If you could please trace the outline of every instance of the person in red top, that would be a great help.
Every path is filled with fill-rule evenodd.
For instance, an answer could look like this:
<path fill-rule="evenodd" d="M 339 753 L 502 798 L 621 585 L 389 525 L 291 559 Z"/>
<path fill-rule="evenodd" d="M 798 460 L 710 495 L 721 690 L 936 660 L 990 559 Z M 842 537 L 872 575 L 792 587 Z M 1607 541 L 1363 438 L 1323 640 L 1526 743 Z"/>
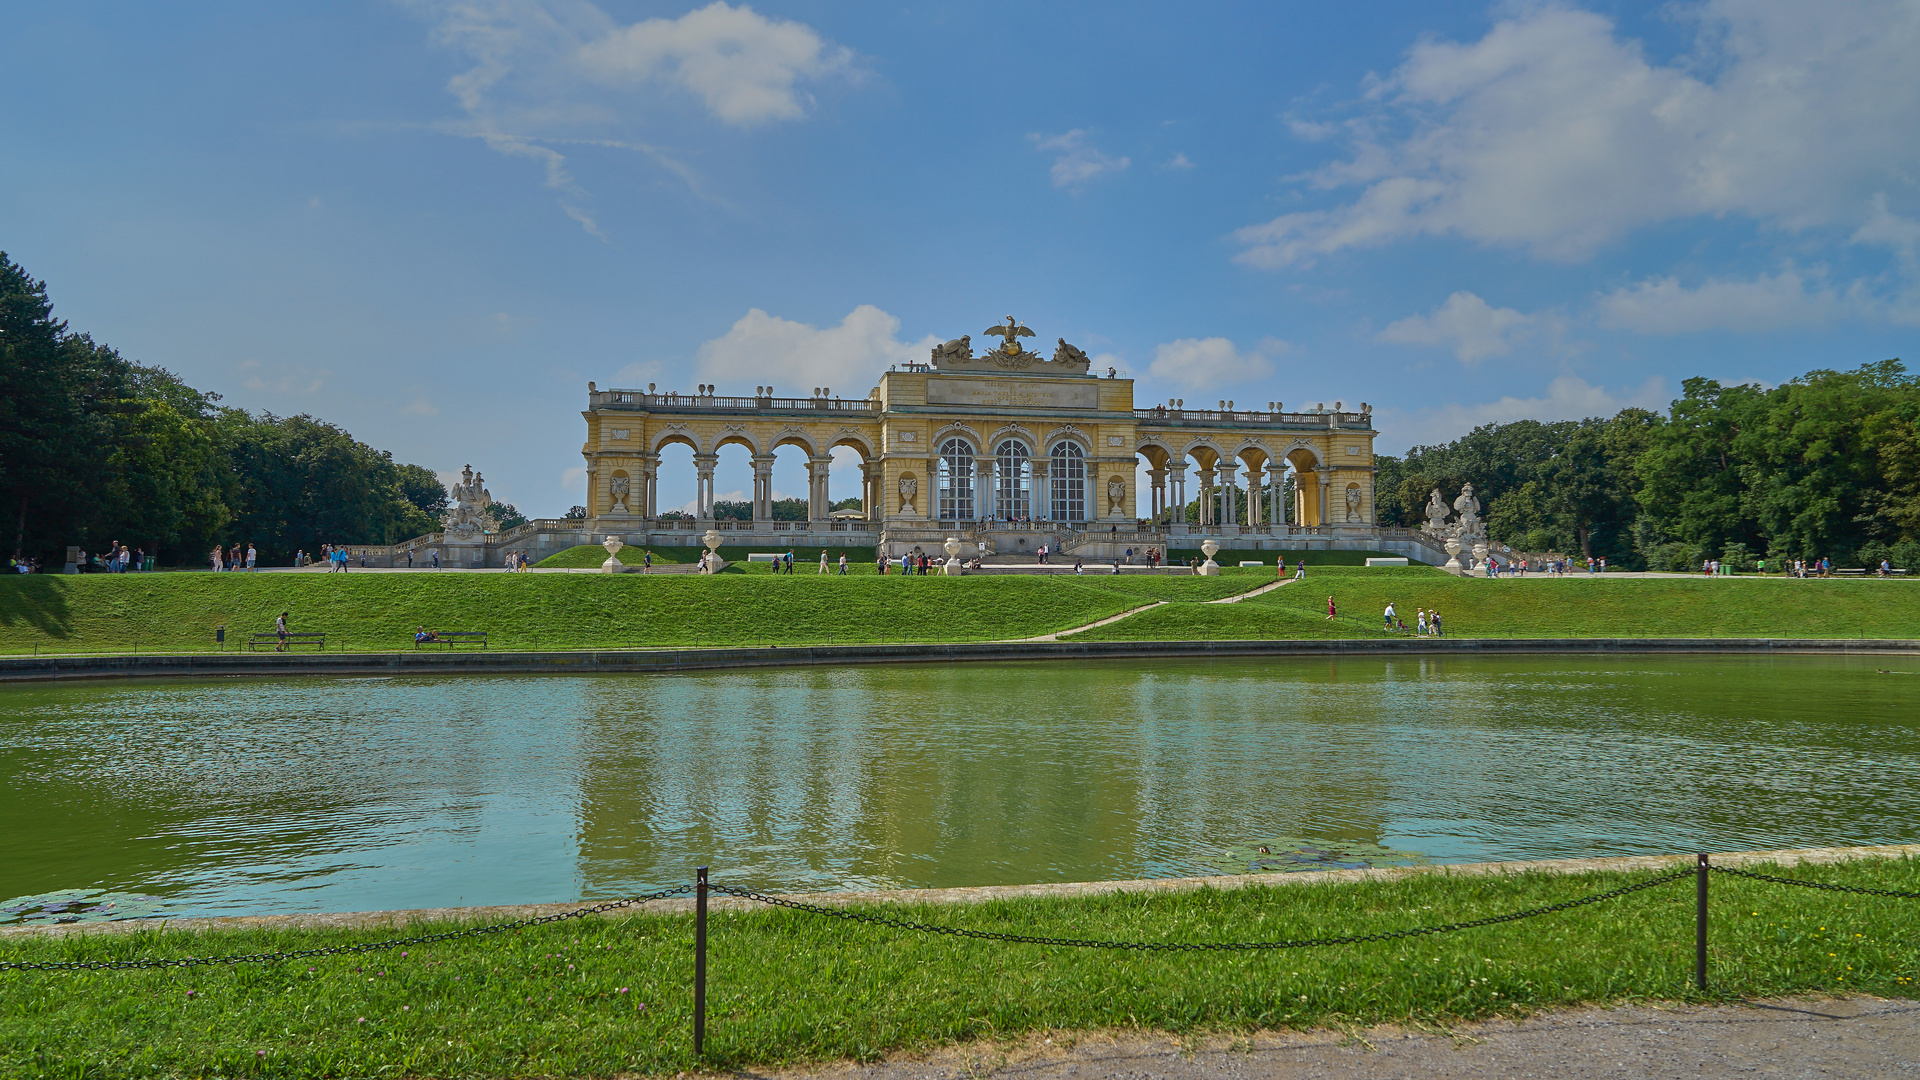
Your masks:
<path fill-rule="evenodd" d="M 1337 609 L 1333 595 L 1327 598 L 1327 619 L 1332 620 L 1337 616 Z"/>

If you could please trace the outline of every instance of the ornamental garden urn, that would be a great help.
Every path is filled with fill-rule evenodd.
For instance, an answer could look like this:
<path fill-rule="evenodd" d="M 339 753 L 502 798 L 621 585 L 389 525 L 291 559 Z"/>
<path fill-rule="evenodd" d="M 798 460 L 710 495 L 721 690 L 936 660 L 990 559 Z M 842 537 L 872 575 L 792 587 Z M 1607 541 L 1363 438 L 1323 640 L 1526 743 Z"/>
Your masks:
<path fill-rule="evenodd" d="M 1214 558 L 1219 549 L 1218 543 L 1212 539 L 1202 541 L 1201 549 L 1206 558 L 1198 572 L 1204 576 L 1218 576 L 1222 570 Z"/>
<path fill-rule="evenodd" d="M 963 544 L 957 537 L 948 537 L 944 542 L 943 547 L 949 558 L 943 568 L 943 573 L 948 576 L 957 576 L 961 574 L 963 569 L 959 554 Z"/>
<path fill-rule="evenodd" d="M 602 564 L 601 569 L 607 573 L 618 573 L 622 571 L 624 565 L 617 559 L 618 552 L 624 548 L 625 543 L 616 536 L 606 536 L 601 545 L 608 553 L 608 559 Z"/>
<path fill-rule="evenodd" d="M 726 561 L 718 554 L 722 541 L 721 533 L 714 529 L 709 529 L 702 537 L 703 544 L 711 551 L 706 560 L 707 568 L 706 572 L 710 574 L 718 573 L 727 566 Z"/>

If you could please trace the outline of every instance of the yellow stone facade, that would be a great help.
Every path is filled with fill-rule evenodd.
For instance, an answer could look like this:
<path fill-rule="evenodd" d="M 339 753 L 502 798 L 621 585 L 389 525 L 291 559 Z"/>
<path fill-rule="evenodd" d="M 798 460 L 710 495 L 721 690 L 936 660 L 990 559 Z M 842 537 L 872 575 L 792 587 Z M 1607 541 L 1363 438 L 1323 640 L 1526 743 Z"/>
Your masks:
<path fill-rule="evenodd" d="M 731 523 L 734 530 L 868 533 L 847 543 L 871 543 L 888 533 L 893 547 L 943 532 L 1002 529 L 1289 539 L 1373 533 L 1373 431 L 1368 407 L 1348 411 L 1342 403 L 1288 411 L 1279 401 L 1251 411 L 1225 401 L 1211 409 L 1189 409 L 1182 400 L 1140 408 L 1132 380 L 1091 372 L 1085 354 L 1063 342 L 1051 361 L 1021 348 L 1009 333 L 1009 346 L 975 357 L 964 338 L 935 349 L 932 361 L 886 371 L 865 398 L 846 399 L 821 390 L 806 398 L 781 397 L 760 386 L 750 396 L 725 396 L 704 385 L 692 393 L 590 388 L 584 441 L 589 529 L 597 533 L 651 534 L 661 529 L 658 489 L 661 450 L 676 443 L 691 448 L 696 474 L 696 531 L 706 528 L 714 500 L 714 470 L 721 447 L 738 444 L 752 456 L 754 523 Z M 809 459 L 809 523 L 772 522 L 773 451 L 798 447 Z M 829 519 L 827 477 L 832 451 L 849 446 L 861 455 L 864 523 Z M 1202 494 L 1233 488 L 1256 493 L 1286 465 L 1296 472 L 1295 506 L 1275 507 L 1269 498 L 1202 499 L 1204 521 L 1190 528 L 1167 513 Z"/>

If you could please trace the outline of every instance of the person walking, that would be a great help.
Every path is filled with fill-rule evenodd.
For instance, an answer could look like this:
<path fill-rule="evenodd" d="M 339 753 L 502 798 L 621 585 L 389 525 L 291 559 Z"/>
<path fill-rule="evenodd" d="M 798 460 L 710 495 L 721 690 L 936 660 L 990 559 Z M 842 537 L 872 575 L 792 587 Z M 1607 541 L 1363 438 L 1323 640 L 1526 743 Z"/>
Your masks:
<path fill-rule="evenodd" d="M 216 545 L 212 550 L 210 554 L 210 568 L 212 572 L 220 572 L 222 569 L 222 549 Z"/>
<path fill-rule="evenodd" d="M 1296 566 L 1296 571 L 1293 580 L 1296 582 L 1304 581 L 1305 576 L 1306 564 L 1303 556 L 1298 562 Z"/>
<path fill-rule="evenodd" d="M 848 572 L 848 559 L 844 552 L 839 556 L 838 563 L 838 576 L 846 576 Z"/>
<path fill-rule="evenodd" d="M 1436 610 L 1429 612 L 1429 623 L 1432 636 L 1436 638 L 1443 637 L 1443 632 L 1441 616 Z"/>
<path fill-rule="evenodd" d="M 1326 619 L 1331 620 L 1335 619 L 1337 614 L 1337 608 L 1334 597 L 1331 594 L 1327 599 L 1327 612 Z"/>
<path fill-rule="evenodd" d="M 1417 609 L 1416 631 L 1418 636 L 1426 636 L 1428 632 L 1428 612 L 1424 609 Z"/>
<path fill-rule="evenodd" d="M 413 551 L 410 547 L 406 552 L 407 562 L 407 568 L 412 569 L 414 566 L 414 555 Z"/>
<path fill-rule="evenodd" d="M 283 652 L 287 650 L 288 636 L 288 630 L 287 621 L 289 613 L 283 610 L 275 619 L 275 630 L 278 643 L 276 647 L 276 652 Z"/>
<path fill-rule="evenodd" d="M 249 541 L 245 554 L 245 564 L 247 571 L 252 572 L 257 571 L 257 550 L 253 544 Z"/>
<path fill-rule="evenodd" d="M 1394 629 L 1395 613 L 1395 609 L 1393 604 L 1390 600 L 1386 606 L 1384 612 L 1385 630 L 1390 632 Z"/>
<path fill-rule="evenodd" d="M 820 555 L 818 574 L 823 575 L 828 574 L 828 569 L 827 554 L 823 548 Z"/>

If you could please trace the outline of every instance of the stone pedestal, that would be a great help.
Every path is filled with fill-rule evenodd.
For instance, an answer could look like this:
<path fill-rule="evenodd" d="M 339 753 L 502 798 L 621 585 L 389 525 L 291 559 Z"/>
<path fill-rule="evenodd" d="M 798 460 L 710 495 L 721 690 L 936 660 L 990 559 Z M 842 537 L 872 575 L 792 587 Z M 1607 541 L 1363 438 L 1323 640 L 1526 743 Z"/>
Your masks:
<path fill-rule="evenodd" d="M 963 565 L 959 555 L 962 546 L 961 541 L 953 537 L 949 537 L 944 542 L 943 547 L 949 557 L 943 566 L 943 574 L 947 576 L 960 576 L 963 572 Z"/>
<path fill-rule="evenodd" d="M 714 574 L 724 570 L 727 565 L 726 561 L 719 556 L 718 549 L 723 541 L 721 535 L 717 530 L 709 529 L 702 537 L 703 544 L 709 549 L 706 561 L 705 573 Z"/>
<path fill-rule="evenodd" d="M 1481 569 L 1483 576 L 1490 576 L 1490 568 L 1489 557 L 1491 553 L 1490 544 L 1482 537 L 1473 544 L 1473 555 L 1476 561 L 1476 565 Z"/>
<path fill-rule="evenodd" d="M 1220 567 L 1213 558 L 1219 549 L 1219 544 L 1210 538 L 1201 544 L 1201 549 L 1206 557 L 1198 572 L 1202 576 L 1218 576 L 1222 572 Z"/>
<path fill-rule="evenodd" d="M 1458 557 L 1462 547 L 1459 537 L 1447 537 L 1444 546 L 1449 556 L 1448 560 L 1442 568 L 1454 574 L 1460 574 L 1464 572 Z"/>
<path fill-rule="evenodd" d="M 616 536 L 607 536 L 603 541 L 601 546 L 608 552 L 608 559 L 601 565 L 601 570 L 606 573 L 621 573 L 625 567 L 618 558 L 618 554 L 625 546 L 624 542 Z"/>
<path fill-rule="evenodd" d="M 486 565 L 486 549 L 484 540 L 478 538 L 471 540 L 460 540 L 448 539 L 440 545 L 442 568 L 461 568 L 465 569 L 482 568 Z"/>

